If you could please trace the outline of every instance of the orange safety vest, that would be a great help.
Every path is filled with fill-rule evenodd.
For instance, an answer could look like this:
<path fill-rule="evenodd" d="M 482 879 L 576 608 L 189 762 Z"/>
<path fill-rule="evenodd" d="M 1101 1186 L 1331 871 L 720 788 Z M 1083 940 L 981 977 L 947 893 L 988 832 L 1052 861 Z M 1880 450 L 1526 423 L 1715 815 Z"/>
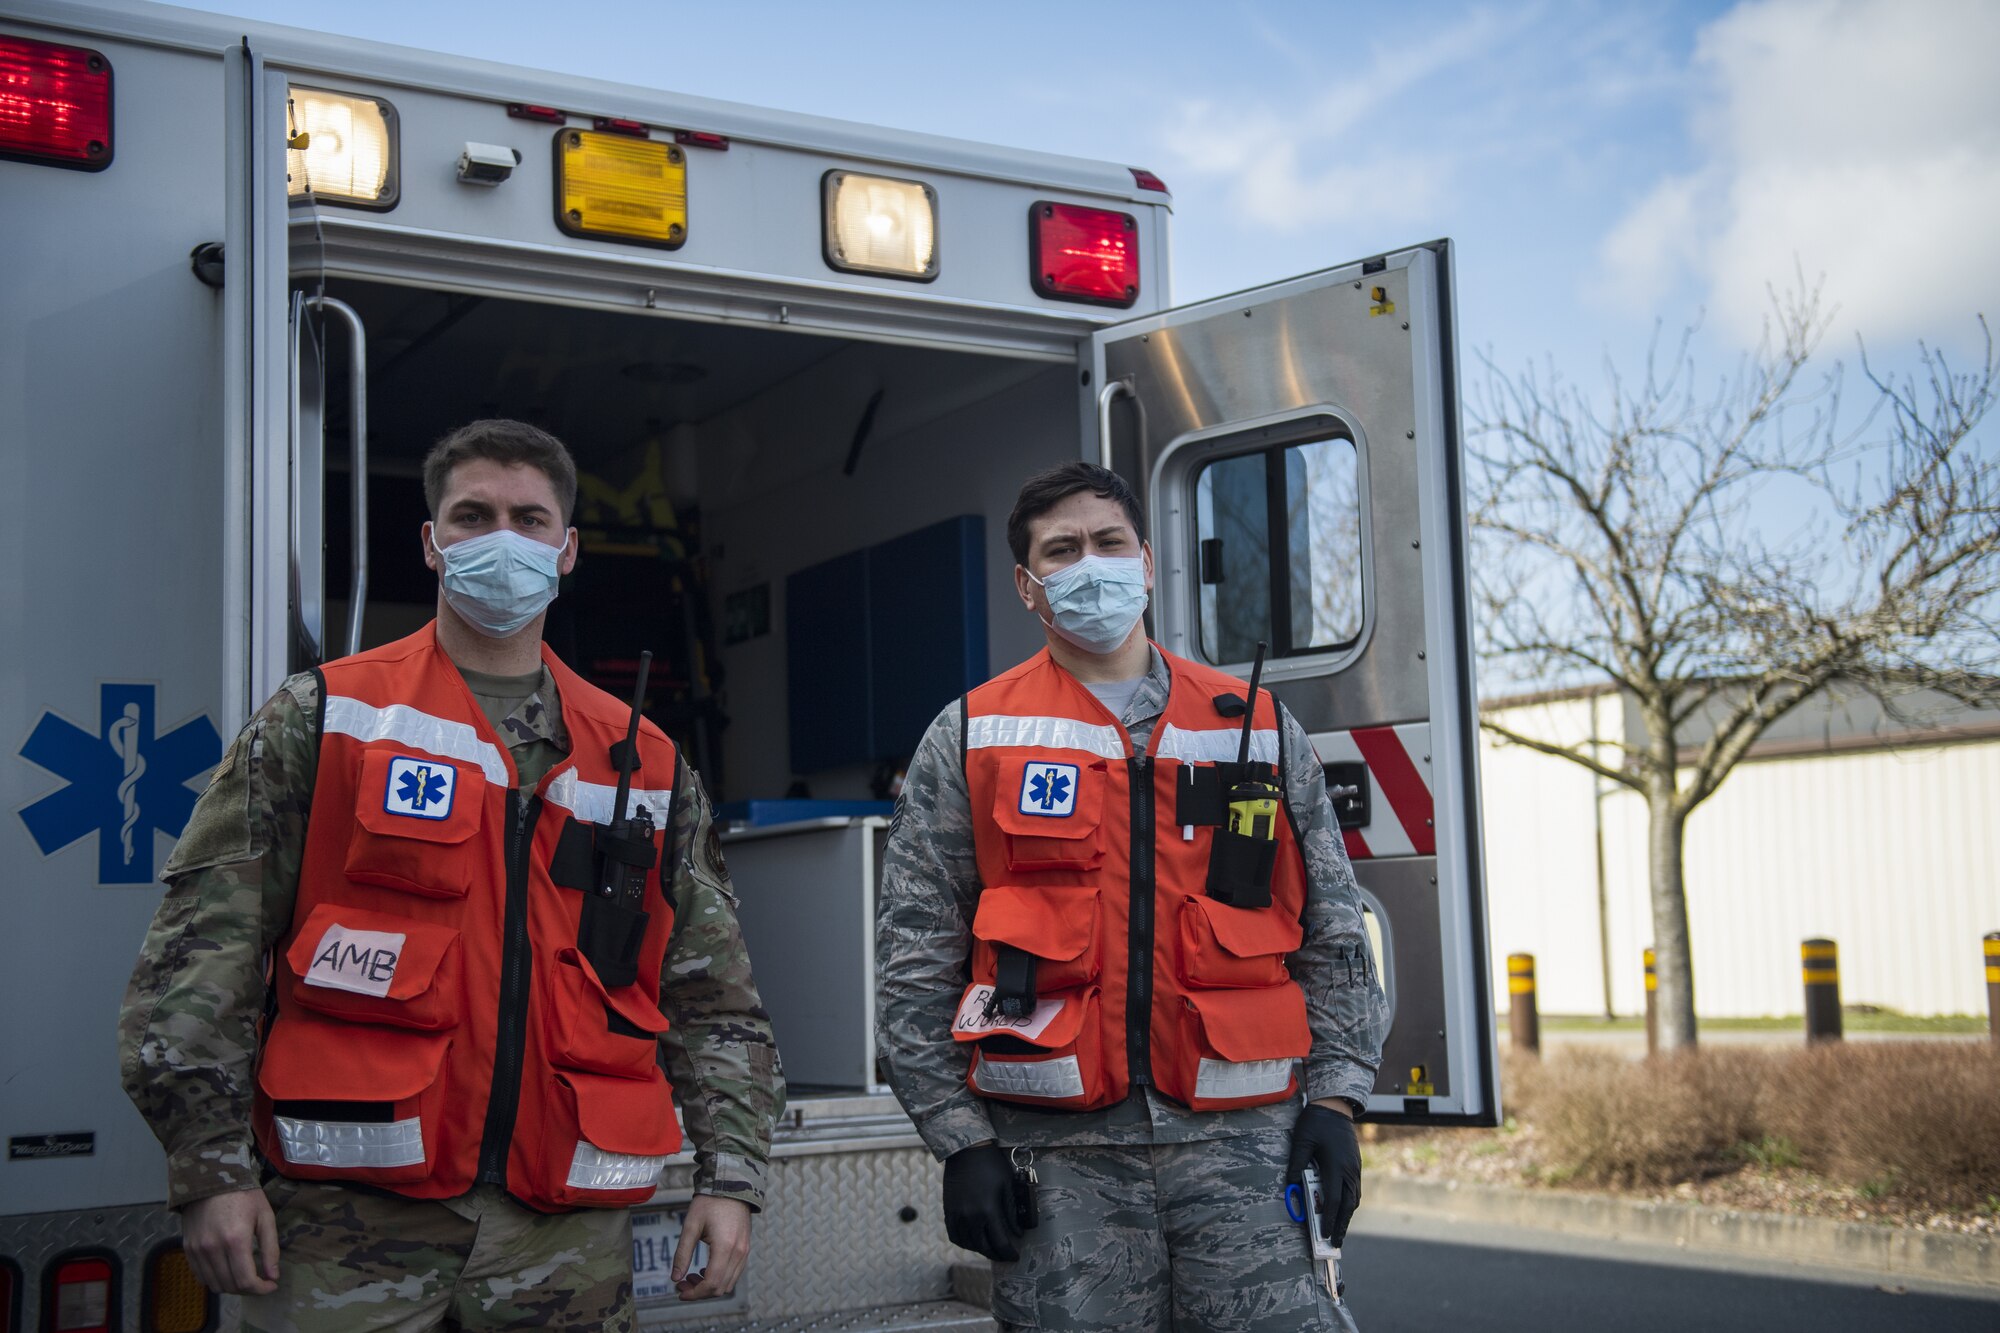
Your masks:
<path fill-rule="evenodd" d="M 544 646 L 573 748 L 529 793 L 519 789 L 511 755 L 436 639 L 434 624 L 403 640 L 322 667 L 318 767 L 293 921 L 272 959 L 274 1011 L 261 1047 L 253 1121 L 263 1155 L 286 1177 L 349 1180 L 417 1198 L 451 1198 L 484 1181 L 503 1185 L 518 1201 L 542 1211 L 643 1202 L 681 1138 L 656 1039 L 668 1026 L 656 998 L 674 913 L 659 880 L 675 800 L 676 748 L 650 721 L 641 725 L 627 813 L 649 812 L 656 855 L 638 912 L 624 911 L 596 894 L 593 833 L 612 819 L 617 773 L 610 750 L 625 737 L 630 709 L 573 674 Z"/>
<path fill-rule="evenodd" d="M 1237 761 L 1242 723 L 1217 711 L 1220 696 L 1248 694 L 1233 677 L 1161 652 L 1172 673 L 1169 698 L 1146 757 L 1136 757 L 1123 725 L 1045 650 L 964 698 L 965 766 L 982 888 L 973 924 L 972 979 L 953 1022 L 954 1038 L 972 1046 L 967 1083 L 983 1096 L 1053 1108 L 1092 1109 L 1120 1102 L 1132 1086 L 1146 1084 L 1198 1111 L 1274 1103 L 1296 1095 L 1297 1067 L 1312 1045 L 1304 995 L 1285 965 L 1302 940 L 1307 877 L 1288 811 L 1278 822 L 1270 905 L 1259 909 L 1227 905 L 1205 891 L 1214 826 L 1177 824 L 1177 785 L 1194 777 L 1182 770 Z M 990 1003 L 1009 949 L 1031 956 L 1036 1006 L 1011 1018 Z M 1261 689 L 1254 708 L 1251 760 L 1278 768 L 1280 740 L 1275 704 Z"/>

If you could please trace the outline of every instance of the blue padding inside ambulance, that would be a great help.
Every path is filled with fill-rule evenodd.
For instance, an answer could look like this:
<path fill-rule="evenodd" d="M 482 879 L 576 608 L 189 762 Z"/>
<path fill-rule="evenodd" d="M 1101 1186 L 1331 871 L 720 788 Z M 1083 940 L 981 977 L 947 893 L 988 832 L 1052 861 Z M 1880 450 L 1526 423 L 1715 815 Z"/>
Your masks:
<path fill-rule="evenodd" d="M 758 828 L 831 818 L 888 817 L 895 807 L 893 801 L 848 801 L 801 799 L 772 799 L 725 802 L 716 805 L 715 816 L 728 824 Z"/>
<path fill-rule="evenodd" d="M 983 516 L 966 514 L 791 574 L 785 587 L 791 768 L 802 775 L 857 764 L 904 759 L 913 753 L 927 725 L 950 700 L 982 682 L 989 674 Z"/>

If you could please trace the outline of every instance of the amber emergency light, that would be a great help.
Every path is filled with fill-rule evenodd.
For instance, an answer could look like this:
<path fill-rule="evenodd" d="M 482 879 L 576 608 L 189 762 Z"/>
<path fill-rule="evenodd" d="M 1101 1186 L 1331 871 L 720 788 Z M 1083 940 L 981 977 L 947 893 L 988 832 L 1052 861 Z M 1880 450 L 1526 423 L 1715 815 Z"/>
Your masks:
<path fill-rule="evenodd" d="M 555 135 L 556 222 L 565 235 L 676 249 L 685 243 L 688 230 L 688 196 L 685 152 L 674 144 L 622 133 L 568 129 Z"/>

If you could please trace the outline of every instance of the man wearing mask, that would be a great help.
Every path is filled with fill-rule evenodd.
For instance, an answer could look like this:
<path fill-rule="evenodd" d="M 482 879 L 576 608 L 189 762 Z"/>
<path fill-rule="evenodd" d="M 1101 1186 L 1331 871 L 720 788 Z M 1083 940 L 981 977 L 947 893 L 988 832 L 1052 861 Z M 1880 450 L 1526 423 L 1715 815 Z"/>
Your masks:
<path fill-rule="evenodd" d="M 478 421 L 446 435 L 426 458 L 422 558 L 441 577 L 435 620 L 409 638 L 291 677 L 248 724 L 216 771 L 161 876 L 169 885 L 132 978 L 120 1024 L 124 1086 L 168 1151 L 168 1192 L 194 1273 L 214 1291 L 243 1294 L 247 1329 L 632 1328 L 629 1204 L 646 1200 L 679 1140 L 676 1099 L 696 1151 L 695 1191 L 672 1270 L 685 1300 L 729 1292 L 743 1269 L 783 1089 L 771 1030 L 756 993 L 704 792 L 667 737 L 647 721 L 626 751 L 630 706 L 583 682 L 541 644 L 546 609 L 577 559 L 575 464 L 560 441 L 522 422 Z M 711 1249 L 706 1273 L 687 1271 L 698 1240 Z M 632 774 L 624 811 L 613 811 L 624 768 Z"/>
<path fill-rule="evenodd" d="M 1047 649 L 944 708 L 913 756 L 886 852 L 877 942 L 879 1036 L 891 1083 L 927 1144 L 944 1162 L 944 1209 L 951 1240 L 996 1260 L 993 1311 L 1004 1328 L 1074 1331 L 1164 1329 L 1267 1333 L 1340 1327 L 1302 1228 L 1287 1217 L 1285 1189 L 1310 1164 L 1324 1184 L 1324 1222 L 1337 1245 L 1359 1198 L 1360 1161 L 1352 1120 L 1371 1090 L 1388 1019 L 1365 939 L 1357 891 L 1314 753 L 1298 723 L 1261 689 L 1252 702 L 1250 763 L 1238 764 L 1246 685 L 1152 645 L 1140 624 L 1154 576 L 1137 500 L 1121 477 L 1095 465 L 1072 462 L 1026 482 L 1007 523 L 1018 596 L 1044 626 Z M 1262 819 L 1229 829 L 1228 802 L 1254 788 L 1270 792 Z"/>

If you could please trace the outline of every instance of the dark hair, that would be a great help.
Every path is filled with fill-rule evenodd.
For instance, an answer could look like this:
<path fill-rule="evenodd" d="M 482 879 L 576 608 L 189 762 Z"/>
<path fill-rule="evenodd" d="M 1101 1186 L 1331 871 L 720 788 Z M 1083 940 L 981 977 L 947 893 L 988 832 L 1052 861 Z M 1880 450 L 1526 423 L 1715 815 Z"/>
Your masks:
<path fill-rule="evenodd" d="M 568 447 L 550 434 L 524 422 L 506 419 L 487 419 L 470 422 L 447 433 L 430 450 L 423 464 L 424 495 L 432 520 L 436 522 L 451 470 L 460 463 L 483 458 L 507 465 L 529 465 L 544 473 L 552 485 L 566 526 L 571 520 L 577 492 L 577 471 Z"/>
<path fill-rule="evenodd" d="M 1026 567 L 1029 554 L 1029 524 L 1072 495 L 1087 490 L 1099 498 L 1112 499 L 1120 504 L 1140 541 L 1146 538 L 1144 522 L 1138 500 L 1131 488 L 1117 473 L 1095 464 L 1078 461 L 1059 465 L 1033 475 L 1023 484 L 1007 522 L 1007 538 L 1016 563 Z"/>

